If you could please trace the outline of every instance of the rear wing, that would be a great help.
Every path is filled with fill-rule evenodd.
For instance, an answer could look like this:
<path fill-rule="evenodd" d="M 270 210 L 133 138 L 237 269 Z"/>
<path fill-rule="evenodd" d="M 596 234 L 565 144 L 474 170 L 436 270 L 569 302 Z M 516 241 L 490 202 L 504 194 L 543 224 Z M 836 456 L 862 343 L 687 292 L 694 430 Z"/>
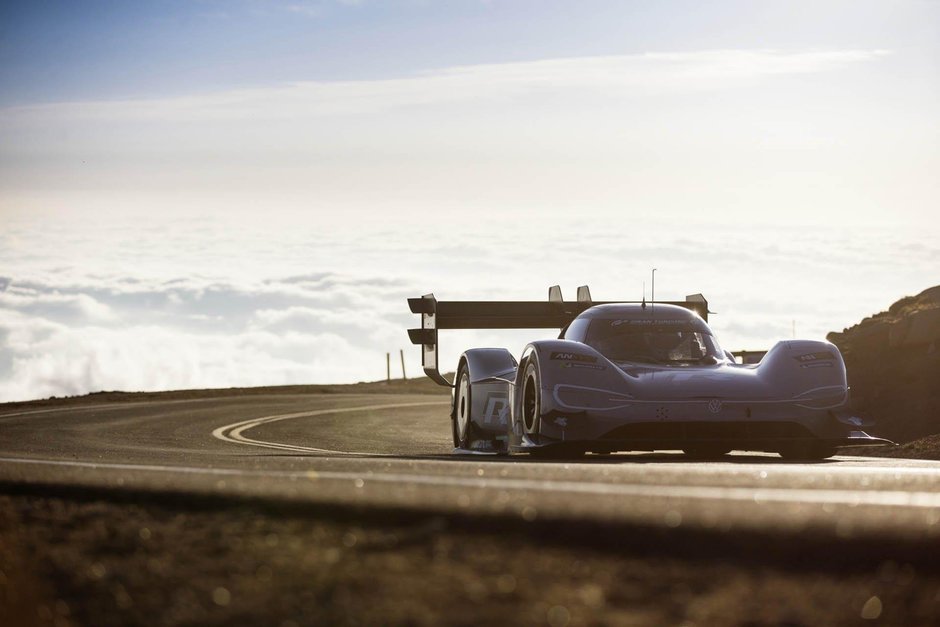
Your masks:
<path fill-rule="evenodd" d="M 642 301 L 613 301 L 593 302 L 587 286 L 578 287 L 578 301 L 564 301 L 559 286 L 549 287 L 549 301 L 438 301 L 433 294 L 407 299 L 412 313 L 421 315 L 421 328 L 408 330 L 411 343 L 422 346 L 422 366 L 427 376 L 440 385 L 454 387 L 440 372 L 438 365 L 438 331 L 444 329 L 511 329 L 564 328 L 585 310 L 596 305 L 622 303 L 638 303 Z M 700 294 L 686 296 L 686 301 L 657 301 L 657 303 L 681 306 L 696 312 L 706 321 L 709 313 L 707 300 Z"/>

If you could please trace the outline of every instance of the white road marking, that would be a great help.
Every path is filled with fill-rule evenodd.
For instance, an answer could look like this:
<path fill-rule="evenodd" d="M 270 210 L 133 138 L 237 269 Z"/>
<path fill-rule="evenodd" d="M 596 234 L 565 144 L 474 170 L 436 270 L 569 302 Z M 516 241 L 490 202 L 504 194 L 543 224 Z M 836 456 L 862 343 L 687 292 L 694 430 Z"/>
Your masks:
<path fill-rule="evenodd" d="M 64 406 L 56 408 L 52 408 L 36 410 L 30 410 L 0 414 L 0 422 L 8 418 L 37 414 L 69 412 L 102 409 L 118 409 L 133 405 L 149 405 L 153 403 L 149 402 L 143 402 L 141 403 L 114 403 L 94 405 L 74 406 Z"/>
<path fill-rule="evenodd" d="M 932 509 L 940 508 L 940 492 L 912 492 L 897 490 L 857 490 L 782 488 L 760 488 L 628 484 L 522 479 L 462 477 L 401 473 L 369 474 L 365 472 L 331 471 L 263 471 L 136 464 L 104 463 L 13 458 L 0 458 L 1 463 L 41 465 L 104 470 L 144 471 L 214 476 L 261 477 L 275 477 L 296 479 L 350 481 L 359 488 L 367 483 L 423 485 L 438 487 L 454 487 L 485 490 L 489 489 L 581 494 L 597 496 L 640 497 L 650 498 L 725 501 L 756 504 L 781 503 L 797 504 L 804 503 L 855 506 L 881 506 Z"/>
<path fill-rule="evenodd" d="M 78 411 L 121 409 L 132 407 L 140 407 L 158 405 L 228 401 L 235 402 L 243 402 L 245 397 L 231 396 L 221 396 L 217 397 L 206 397 L 202 398 L 135 401 L 117 403 L 115 402 L 91 405 L 64 405 L 60 407 L 0 413 L 0 422 L 8 418 L 30 415 L 52 413 L 70 413 Z M 341 398 L 371 396 L 364 393 L 339 393 L 330 394 L 329 398 Z M 254 399 L 275 396 L 282 398 L 304 396 L 309 395 L 299 393 L 293 394 L 260 395 L 249 397 Z"/>
<path fill-rule="evenodd" d="M 331 414 L 381 410 L 397 408 L 449 405 L 447 401 L 385 404 L 343 408 L 331 408 L 255 418 L 223 426 L 213 430 L 212 435 L 221 440 L 234 443 L 297 452 L 312 453 L 322 453 L 353 456 L 367 455 L 372 456 L 396 456 L 391 454 L 342 451 L 260 440 L 249 438 L 242 434 L 246 431 L 262 425 L 285 420 Z"/>

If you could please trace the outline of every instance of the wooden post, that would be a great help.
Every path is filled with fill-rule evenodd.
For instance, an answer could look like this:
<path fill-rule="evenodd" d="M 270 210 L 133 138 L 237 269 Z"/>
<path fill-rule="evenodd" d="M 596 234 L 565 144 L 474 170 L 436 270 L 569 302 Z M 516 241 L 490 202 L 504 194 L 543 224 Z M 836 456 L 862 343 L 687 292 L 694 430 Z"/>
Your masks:
<path fill-rule="evenodd" d="M 387 383 L 390 383 L 391 378 L 390 375 L 390 353 L 386 352 L 387 362 Z"/>
<path fill-rule="evenodd" d="M 403 380 L 407 380 L 407 378 L 405 370 L 405 365 L 404 354 L 403 349 L 400 349 L 400 353 L 402 372 L 402 376 Z"/>

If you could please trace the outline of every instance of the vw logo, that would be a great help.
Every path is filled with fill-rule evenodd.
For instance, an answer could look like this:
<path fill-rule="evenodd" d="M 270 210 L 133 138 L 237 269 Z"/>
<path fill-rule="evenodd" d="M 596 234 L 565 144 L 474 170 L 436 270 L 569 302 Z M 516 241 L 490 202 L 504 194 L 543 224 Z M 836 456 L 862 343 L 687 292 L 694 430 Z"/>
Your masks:
<path fill-rule="evenodd" d="M 722 408 L 722 402 L 717 399 L 713 399 L 708 402 L 707 407 L 710 413 L 716 414 L 720 412 Z"/>

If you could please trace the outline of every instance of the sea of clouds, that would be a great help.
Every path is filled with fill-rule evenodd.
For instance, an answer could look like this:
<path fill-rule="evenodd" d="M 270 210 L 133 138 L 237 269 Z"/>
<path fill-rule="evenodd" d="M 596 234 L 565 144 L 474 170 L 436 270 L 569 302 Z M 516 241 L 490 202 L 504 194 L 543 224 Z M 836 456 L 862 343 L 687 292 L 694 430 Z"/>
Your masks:
<path fill-rule="evenodd" d="M 149 390 L 344 382 L 384 379 L 387 351 L 395 355 L 393 374 L 398 375 L 397 351 L 404 348 L 408 375 L 419 375 L 419 350 L 409 345 L 405 330 L 418 324 L 405 299 L 433 291 L 442 300 L 476 299 L 541 300 L 556 282 L 573 298 L 575 286 L 588 283 L 597 300 L 639 299 L 652 267 L 657 267 L 657 299 L 681 299 L 694 292 L 704 292 L 715 312 L 711 323 L 726 349 L 761 349 L 792 335 L 820 338 L 885 308 L 895 300 L 938 283 L 940 247 L 929 234 L 866 230 L 750 228 L 690 224 L 590 222 L 556 216 L 489 222 L 451 220 L 439 225 L 368 218 L 333 223 L 315 216 L 264 216 L 108 214 L 96 215 L 62 213 L 4 215 L 0 240 L 0 402 L 110 390 Z M 476 345 L 506 346 L 518 354 L 528 339 L 552 335 L 545 331 L 461 331 L 442 334 L 442 369 L 452 369 L 461 350 Z"/>

